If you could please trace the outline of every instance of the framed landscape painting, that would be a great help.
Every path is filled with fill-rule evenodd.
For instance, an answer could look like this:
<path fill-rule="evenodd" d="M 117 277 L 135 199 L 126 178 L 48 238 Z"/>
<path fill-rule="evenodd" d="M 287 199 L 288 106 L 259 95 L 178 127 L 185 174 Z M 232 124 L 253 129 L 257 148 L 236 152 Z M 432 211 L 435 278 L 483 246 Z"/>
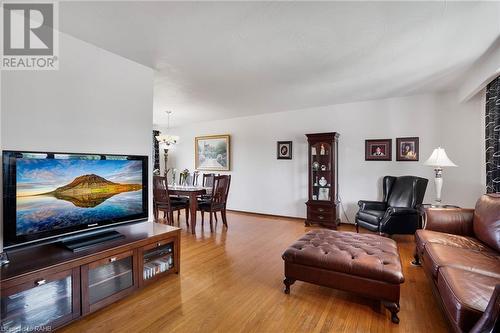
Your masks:
<path fill-rule="evenodd" d="M 195 167 L 197 170 L 220 171 L 230 171 L 230 135 L 214 135 L 212 136 L 201 136 L 195 138 Z"/>

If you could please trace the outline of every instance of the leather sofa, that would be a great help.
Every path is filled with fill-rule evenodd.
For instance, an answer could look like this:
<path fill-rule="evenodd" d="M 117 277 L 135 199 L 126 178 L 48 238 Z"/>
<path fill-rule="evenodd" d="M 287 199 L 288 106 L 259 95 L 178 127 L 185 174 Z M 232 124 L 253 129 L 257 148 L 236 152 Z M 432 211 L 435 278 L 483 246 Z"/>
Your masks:
<path fill-rule="evenodd" d="M 422 203 L 425 193 L 428 181 L 427 179 L 413 176 L 403 176 L 399 177 L 385 176 L 383 179 L 383 201 L 366 201 L 362 200 L 358 202 L 359 210 L 355 218 L 356 230 L 359 231 L 359 226 L 363 227 L 371 231 L 378 232 L 382 234 L 414 234 L 419 226 L 419 215 L 416 206 Z"/>
<path fill-rule="evenodd" d="M 477 201 L 475 209 L 443 209 L 435 208 L 426 210 L 426 228 L 415 233 L 416 245 L 415 259 L 418 264 L 421 259 L 425 271 L 432 282 L 436 293 L 442 302 L 445 313 L 449 320 L 455 332 L 469 332 L 480 318 L 485 310 L 492 295 L 496 285 L 500 284 L 500 194 L 488 194 L 483 196 Z"/>

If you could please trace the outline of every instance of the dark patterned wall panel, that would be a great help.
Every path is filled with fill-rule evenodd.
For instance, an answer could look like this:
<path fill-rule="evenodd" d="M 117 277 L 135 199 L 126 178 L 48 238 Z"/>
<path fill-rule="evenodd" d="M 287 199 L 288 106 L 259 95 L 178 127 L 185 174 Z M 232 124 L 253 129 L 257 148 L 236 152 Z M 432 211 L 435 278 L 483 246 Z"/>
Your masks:
<path fill-rule="evenodd" d="M 500 192 L 500 76 L 487 86 L 485 120 L 485 131 L 486 163 L 486 179 L 487 193 L 495 193 Z"/>
<path fill-rule="evenodd" d="M 160 169 L 159 158 L 160 158 L 159 153 L 159 144 L 156 138 L 160 133 L 161 132 L 157 130 L 153 130 L 153 158 L 154 166 L 153 170 L 158 169 Z"/>

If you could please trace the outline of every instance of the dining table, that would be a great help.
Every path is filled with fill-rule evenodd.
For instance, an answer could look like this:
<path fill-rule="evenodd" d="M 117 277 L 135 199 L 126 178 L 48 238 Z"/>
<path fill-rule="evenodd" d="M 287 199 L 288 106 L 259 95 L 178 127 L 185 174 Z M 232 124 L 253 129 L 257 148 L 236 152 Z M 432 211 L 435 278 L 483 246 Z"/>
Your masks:
<path fill-rule="evenodd" d="M 206 194 L 211 188 L 204 187 L 200 186 L 195 186 L 173 185 L 168 185 L 168 191 L 170 195 L 174 195 L 185 196 L 189 197 L 191 228 L 191 233 L 195 234 L 196 223 L 197 215 L 198 202 L 197 200 L 198 196 Z"/>

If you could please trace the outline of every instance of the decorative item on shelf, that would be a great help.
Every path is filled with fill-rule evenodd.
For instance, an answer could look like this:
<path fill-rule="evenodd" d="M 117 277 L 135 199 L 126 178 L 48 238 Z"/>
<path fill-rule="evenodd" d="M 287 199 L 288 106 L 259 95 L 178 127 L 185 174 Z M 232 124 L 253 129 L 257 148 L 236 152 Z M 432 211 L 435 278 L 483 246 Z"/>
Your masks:
<path fill-rule="evenodd" d="M 365 140 L 365 161 L 392 161 L 392 139 L 371 139 L 369 140 Z"/>
<path fill-rule="evenodd" d="M 320 149 L 320 155 L 325 155 L 325 148 L 323 144 L 321 144 Z"/>
<path fill-rule="evenodd" d="M 312 195 L 312 200 L 318 200 L 317 195 Z"/>
<path fill-rule="evenodd" d="M 292 158 L 292 141 L 278 141 L 277 144 L 277 159 L 287 159 L 291 160 Z"/>
<path fill-rule="evenodd" d="M 231 156 L 230 149 L 230 135 L 225 135 L 200 136 L 195 138 L 195 169 L 199 170 L 222 171 L 230 171 L 230 160 Z"/>
<path fill-rule="evenodd" d="M 315 179 L 314 186 L 318 186 L 318 176 L 316 176 Z"/>
<path fill-rule="evenodd" d="M 327 181 L 325 177 L 321 177 L 321 179 L 319 181 L 319 185 L 324 186 L 327 184 Z"/>
<path fill-rule="evenodd" d="M 178 142 L 179 138 L 178 136 L 172 135 L 161 134 L 157 136 L 156 135 L 156 140 L 161 144 L 165 146 L 164 151 L 164 176 L 166 177 L 168 173 L 169 170 L 167 165 L 169 148 L 174 145 Z M 167 114 L 168 119 L 167 120 L 167 133 L 170 129 L 170 116 L 172 113 L 172 111 L 165 111 Z"/>
<path fill-rule="evenodd" d="M 439 204 L 441 203 L 441 192 L 443 184 L 442 173 L 442 167 L 457 167 L 457 165 L 450 160 L 447 155 L 444 148 L 439 147 L 434 149 L 431 155 L 424 163 L 424 165 L 430 166 L 434 167 L 435 175 L 436 202 Z"/>
<path fill-rule="evenodd" d="M 405 138 L 396 138 L 397 153 L 396 160 L 399 161 L 419 161 L 419 137 L 407 137 Z"/>
<path fill-rule="evenodd" d="M 318 155 L 317 154 L 316 147 L 311 147 L 311 154 L 314 156 Z"/>
<path fill-rule="evenodd" d="M 321 165 L 321 169 L 322 171 L 326 171 L 327 169 L 326 165 Z"/>
<path fill-rule="evenodd" d="M 313 171 L 318 171 L 320 166 L 319 162 L 315 161 L 312 163 L 312 167 Z"/>
<path fill-rule="evenodd" d="M 318 194 L 318 200 L 328 201 L 330 200 L 329 195 L 329 188 L 320 188 Z"/>

